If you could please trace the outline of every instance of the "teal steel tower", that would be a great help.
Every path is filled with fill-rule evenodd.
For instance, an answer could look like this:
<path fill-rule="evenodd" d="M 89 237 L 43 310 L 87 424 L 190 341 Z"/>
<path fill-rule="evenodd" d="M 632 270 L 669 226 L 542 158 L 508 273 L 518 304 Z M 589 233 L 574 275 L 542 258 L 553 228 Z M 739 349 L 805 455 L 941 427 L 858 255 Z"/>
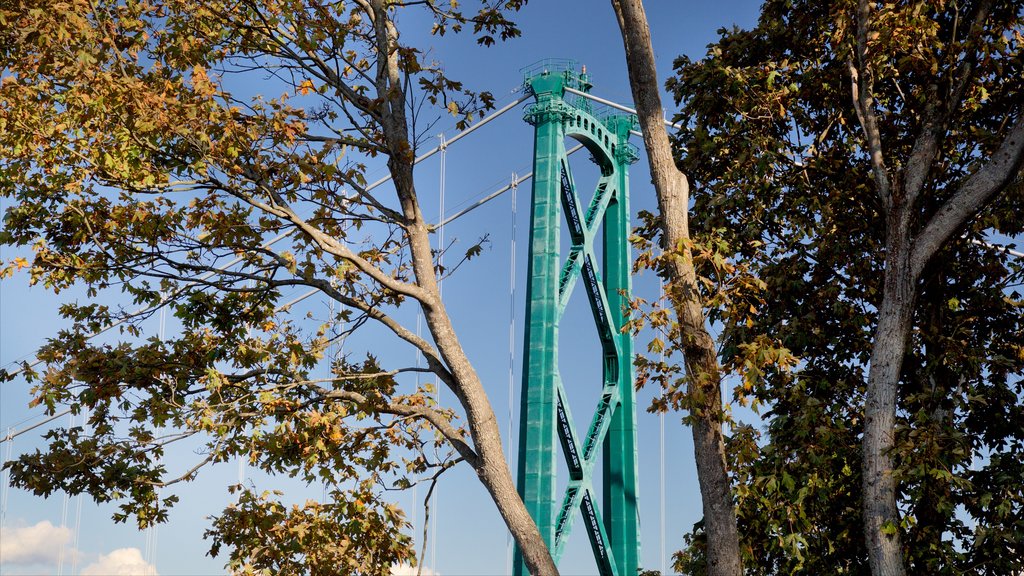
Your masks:
<path fill-rule="evenodd" d="M 636 416 L 631 334 L 622 332 L 631 287 L 629 234 L 628 167 L 638 159 L 636 148 L 627 141 L 637 121 L 633 115 L 595 115 L 588 100 L 566 92 L 566 88 L 588 93 L 591 86 L 587 74 L 571 61 L 546 61 L 525 69 L 525 87 L 536 99 L 525 111 L 525 120 L 536 128 L 527 293 L 525 342 L 517 480 L 519 492 L 558 563 L 579 510 L 601 575 L 636 576 L 639 566 L 639 544 Z M 600 384 L 572 381 L 564 387 L 558 369 L 558 325 L 573 290 L 580 279 L 587 294 L 600 341 L 603 380 Z M 584 145 L 601 172 L 592 199 L 584 207 L 576 190 L 565 147 L 566 136 Z M 568 393 L 585 385 L 600 387 L 599 400 L 585 435 L 579 437 L 569 410 Z M 564 494 L 558 500 L 556 476 L 559 443 L 570 475 Z M 592 483 L 599 447 L 603 448 L 600 506 Z M 561 257 L 560 233 L 562 212 L 565 216 L 571 245 L 565 260 Z M 600 268 L 595 256 L 594 244 L 600 232 L 603 257 Z M 517 550 L 515 565 L 516 576 L 525 575 L 525 566 Z"/>

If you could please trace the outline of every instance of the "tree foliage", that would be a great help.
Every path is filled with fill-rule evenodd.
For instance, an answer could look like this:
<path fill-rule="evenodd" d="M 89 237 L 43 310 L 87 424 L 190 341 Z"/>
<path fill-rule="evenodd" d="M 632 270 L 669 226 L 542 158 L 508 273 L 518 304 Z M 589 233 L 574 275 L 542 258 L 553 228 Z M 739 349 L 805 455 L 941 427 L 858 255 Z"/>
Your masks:
<path fill-rule="evenodd" d="M 395 25 L 400 11 L 429 27 L 413 36 L 421 41 L 451 32 L 471 32 L 485 45 L 520 35 L 510 16 L 524 1 L 482 1 L 465 11 L 459 3 L 291 0 L 193 1 L 175 0 L 13 0 L 0 5 L 0 194 L 10 199 L 0 243 L 32 248 L 33 261 L 13 260 L 1 270 L 7 276 L 27 267 L 32 280 L 56 292 L 83 285 L 90 299 L 60 308 L 72 326 L 54 335 L 39 351 L 42 368 L 25 363 L 19 372 L 33 384 L 34 402 L 53 414 L 62 405 L 89 416 L 84 426 L 49 432 L 47 448 L 9 463 L 14 484 L 46 496 L 57 489 L 120 505 L 114 519 L 146 525 L 164 521 L 176 498 L 160 488 L 195 479 L 208 464 L 241 457 L 256 469 L 329 486 L 330 499 L 291 507 L 283 495 L 236 486 L 238 501 L 212 520 L 211 553 L 229 546 L 231 568 L 245 572 L 382 573 L 413 556 L 405 516 L 382 495 L 385 488 L 407 486 L 463 460 L 477 472 L 535 571 L 553 572 L 550 557 L 514 491 L 489 402 L 441 303 L 437 280 L 452 271 L 439 266 L 418 201 L 412 170 L 425 104 L 465 126 L 494 100 L 447 76 Z M 427 367 L 389 366 L 378 356 L 324 358 L 332 344 L 373 323 L 424 356 Z M 294 314 L 282 295 L 296 288 L 313 289 L 339 306 L 331 317 L 303 318 Z M 434 373 L 459 402 L 450 409 L 434 405 L 429 385 L 412 385 L 400 375 L 416 371 Z M 172 471 L 161 460 L 167 446 L 179 442 L 202 447 L 196 466 Z M 141 334 L 141 324 L 164 308 L 181 325 L 163 340 Z M 395 195 L 387 197 L 367 184 L 367 166 L 376 161 L 387 164 Z M 402 306 L 421 309 L 429 335 L 420 336 L 396 319 Z M 146 312 L 138 314 L 101 302 L 116 291 Z M 115 323 L 121 334 L 99 341 L 87 336 Z"/>
<path fill-rule="evenodd" d="M 738 426 L 728 445 L 738 497 L 741 531 L 753 573 L 868 573 L 868 549 L 862 534 L 862 445 L 866 388 L 880 310 L 884 306 L 886 253 L 895 230 L 885 218 L 896 211 L 878 191 L 879 178 L 851 90 L 851 61 L 856 61 L 858 16 L 856 3 L 767 2 L 754 30 L 724 30 L 703 61 L 677 60 L 677 77 L 669 82 L 691 123 L 679 135 L 684 169 L 694 177 L 699 236 L 722 235 L 730 258 L 743 262 L 765 283 L 766 306 L 751 324 L 725 324 L 722 356 L 732 359 L 759 336 L 775 337 L 801 361 L 794 373 L 770 365 L 753 394 L 767 409 L 765 431 Z M 1021 569 L 1023 497 L 1021 491 L 1024 316 L 1021 312 L 1022 262 L 979 241 L 1020 237 L 1024 229 L 1020 208 L 1024 193 L 1018 162 L 996 197 L 972 208 L 981 212 L 958 230 L 926 264 L 915 283 L 916 303 L 898 382 L 896 425 L 890 432 L 900 520 L 881 531 L 901 537 L 906 569 L 913 574 L 1015 573 Z M 1012 3 L 907 3 L 872 6 L 866 41 L 878 134 L 898 200 L 924 136 L 935 136 L 936 151 L 920 192 L 908 209 L 910 237 L 916 239 L 967 183 L 994 157 L 1023 113 L 1019 100 L 1024 80 L 1021 13 Z M 700 535 L 680 557 L 679 568 L 699 567 L 703 555 Z"/>

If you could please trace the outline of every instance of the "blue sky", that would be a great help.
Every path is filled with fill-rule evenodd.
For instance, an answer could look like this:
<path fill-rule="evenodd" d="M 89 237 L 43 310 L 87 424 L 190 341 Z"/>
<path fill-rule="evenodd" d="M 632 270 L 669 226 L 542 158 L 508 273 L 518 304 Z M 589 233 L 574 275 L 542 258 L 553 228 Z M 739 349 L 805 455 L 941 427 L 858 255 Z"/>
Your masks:
<path fill-rule="evenodd" d="M 208 546 L 202 539 L 207 515 L 220 510 L 229 499 L 224 486 L 237 481 L 240 471 L 233 462 L 206 471 L 196 483 L 178 489 L 182 501 L 172 513 L 170 524 L 159 527 L 155 546 L 146 546 L 152 537 L 109 520 L 111 509 L 87 501 L 65 500 L 58 495 L 45 500 L 5 487 L 4 540 L 28 535 L 31 526 L 49 547 L 27 562 L 0 564 L 0 574 L 56 573 L 60 542 L 65 541 L 63 574 L 105 569 L 104 562 L 145 560 L 149 552 L 159 574 L 221 574 L 223 560 L 205 557 Z M 491 239 L 484 252 L 444 285 L 446 302 L 467 351 L 480 372 L 505 431 L 509 413 L 509 324 L 515 321 L 512 397 L 518 400 L 529 188 L 525 183 L 517 193 L 515 253 L 512 249 L 512 198 L 509 193 L 448 226 L 445 233 L 463 249 L 487 233 Z M 544 58 L 571 58 L 588 67 L 596 95 L 627 105 L 631 102 L 621 40 L 608 2 L 565 0 L 557 2 L 534 0 L 520 14 L 524 37 L 489 49 L 476 49 L 469 37 L 435 40 L 429 56 L 443 62 L 449 76 L 465 80 L 471 88 L 493 91 L 500 106 L 516 97 L 512 93 L 521 83 L 520 69 Z M 658 417 L 642 412 L 639 441 L 641 486 L 642 562 L 647 569 L 663 567 L 659 528 L 665 511 L 666 556 L 680 547 L 682 536 L 701 515 L 689 433 L 676 413 L 665 417 L 666 499 L 661 502 L 659 476 L 661 443 Z M 436 542 L 428 549 L 427 565 L 438 574 L 503 574 L 506 569 L 507 534 L 490 500 L 469 469 L 461 466 L 449 473 L 438 488 Z M 513 172 L 524 174 L 532 168 L 532 131 L 517 109 L 450 148 L 446 154 L 445 205 L 449 214 L 508 183 Z M 657 0 L 646 3 L 662 81 L 670 74 L 673 57 L 682 54 L 698 59 L 719 28 L 755 24 L 758 1 L 726 0 L 712 3 Z M 40 287 L 28 287 L 24 273 L 0 284 L 0 367 L 26 357 L 61 325 L 55 311 L 59 303 L 84 296 L 73 290 L 54 296 Z M 579 426 L 589 418 L 600 380 L 596 341 L 584 293 L 577 291 L 561 328 L 562 375 L 574 398 L 573 411 Z M 27 385 L 17 381 L 0 386 L 0 433 L 37 422 L 42 412 L 27 410 Z M 588 574 L 596 572 L 582 524 L 578 522 L 561 567 L 564 574 Z M 438 215 L 439 156 L 416 169 L 426 214 Z M 644 157 L 632 168 L 631 201 L 633 212 L 655 205 Z M 43 427 L 0 446 L 0 457 L 22 453 L 38 446 Z M 281 481 L 245 474 L 257 487 L 290 489 L 298 499 L 317 491 Z M 397 496 L 411 518 L 422 520 L 422 511 L 411 493 Z M 658 290 L 652 277 L 635 279 L 636 293 L 650 299 Z M 369 335 L 346 344 L 354 352 L 380 348 Z M 295 312 L 322 311 L 328 305 L 321 299 L 310 298 Z M 457 131 L 444 117 L 432 130 L 450 137 Z M 586 168 L 581 166 L 575 180 L 583 195 L 589 187 Z M 510 300 L 511 257 L 515 256 L 515 300 Z M 645 407 L 651 394 L 643 390 L 638 404 Z M 146 327 L 155 335 L 159 323 L 155 317 Z M 388 353 L 411 357 L 412 351 L 395 350 Z M 5 247 L 0 260 L 16 255 Z M 187 452 L 170 457 L 189 461 Z M 123 549 L 138 549 L 139 559 Z M 671 99 L 665 100 L 670 115 L 673 110 Z"/>

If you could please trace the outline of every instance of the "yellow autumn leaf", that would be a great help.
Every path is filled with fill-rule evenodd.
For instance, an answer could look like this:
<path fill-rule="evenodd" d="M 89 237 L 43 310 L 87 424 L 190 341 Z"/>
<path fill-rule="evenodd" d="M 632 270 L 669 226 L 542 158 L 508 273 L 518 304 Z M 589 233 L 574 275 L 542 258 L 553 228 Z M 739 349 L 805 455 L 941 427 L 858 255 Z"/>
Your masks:
<path fill-rule="evenodd" d="M 27 267 L 30 265 L 28 261 L 22 257 L 15 258 L 13 263 L 17 270 Z"/>
<path fill-rule="evenodd" d="M 300 84 L 298 88 L 298 92 L 303 95 L 307 95 L 310 92 L 316 90 L 311 80 L 307 79 Z"/>

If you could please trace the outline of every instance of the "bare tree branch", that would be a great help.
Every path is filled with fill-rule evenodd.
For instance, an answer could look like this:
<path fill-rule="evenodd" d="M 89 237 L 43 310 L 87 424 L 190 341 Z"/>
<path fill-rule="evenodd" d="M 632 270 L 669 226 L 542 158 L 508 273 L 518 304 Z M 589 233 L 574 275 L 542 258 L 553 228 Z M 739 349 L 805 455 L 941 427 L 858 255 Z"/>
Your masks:
<path fill-rule="evenodd" d="M 914 277 L 918 277 L 927 263 L 942 244 L 947 240 L 1013 179 L 1019 175 L 1024 158 L 1024 111 L 1022 111 L 1000 146 L 992 155 L 987 163 L 962 184 L 952 198 L 946 201 L 915 239 L 911 256 L 911 267 Z"/>
<path fill-rule="evenodd" d="M 873 82 L 873 70 L 870 65 L 868 42 L 870 30 L 869 22 L 871 9 L 869 0 L 859 0 L 857 11 L 857 29 L 855 54 L 857 62 L 848 59 L 847 65 L 851 81 L 851 93 L 855 110 L 867 142 L 872 171 L 878 187 L 878 193 L 885 211 L 890 211 L 894 202 L 889 175 L 886 165 L 877 117 L 874 107 Z"/>

